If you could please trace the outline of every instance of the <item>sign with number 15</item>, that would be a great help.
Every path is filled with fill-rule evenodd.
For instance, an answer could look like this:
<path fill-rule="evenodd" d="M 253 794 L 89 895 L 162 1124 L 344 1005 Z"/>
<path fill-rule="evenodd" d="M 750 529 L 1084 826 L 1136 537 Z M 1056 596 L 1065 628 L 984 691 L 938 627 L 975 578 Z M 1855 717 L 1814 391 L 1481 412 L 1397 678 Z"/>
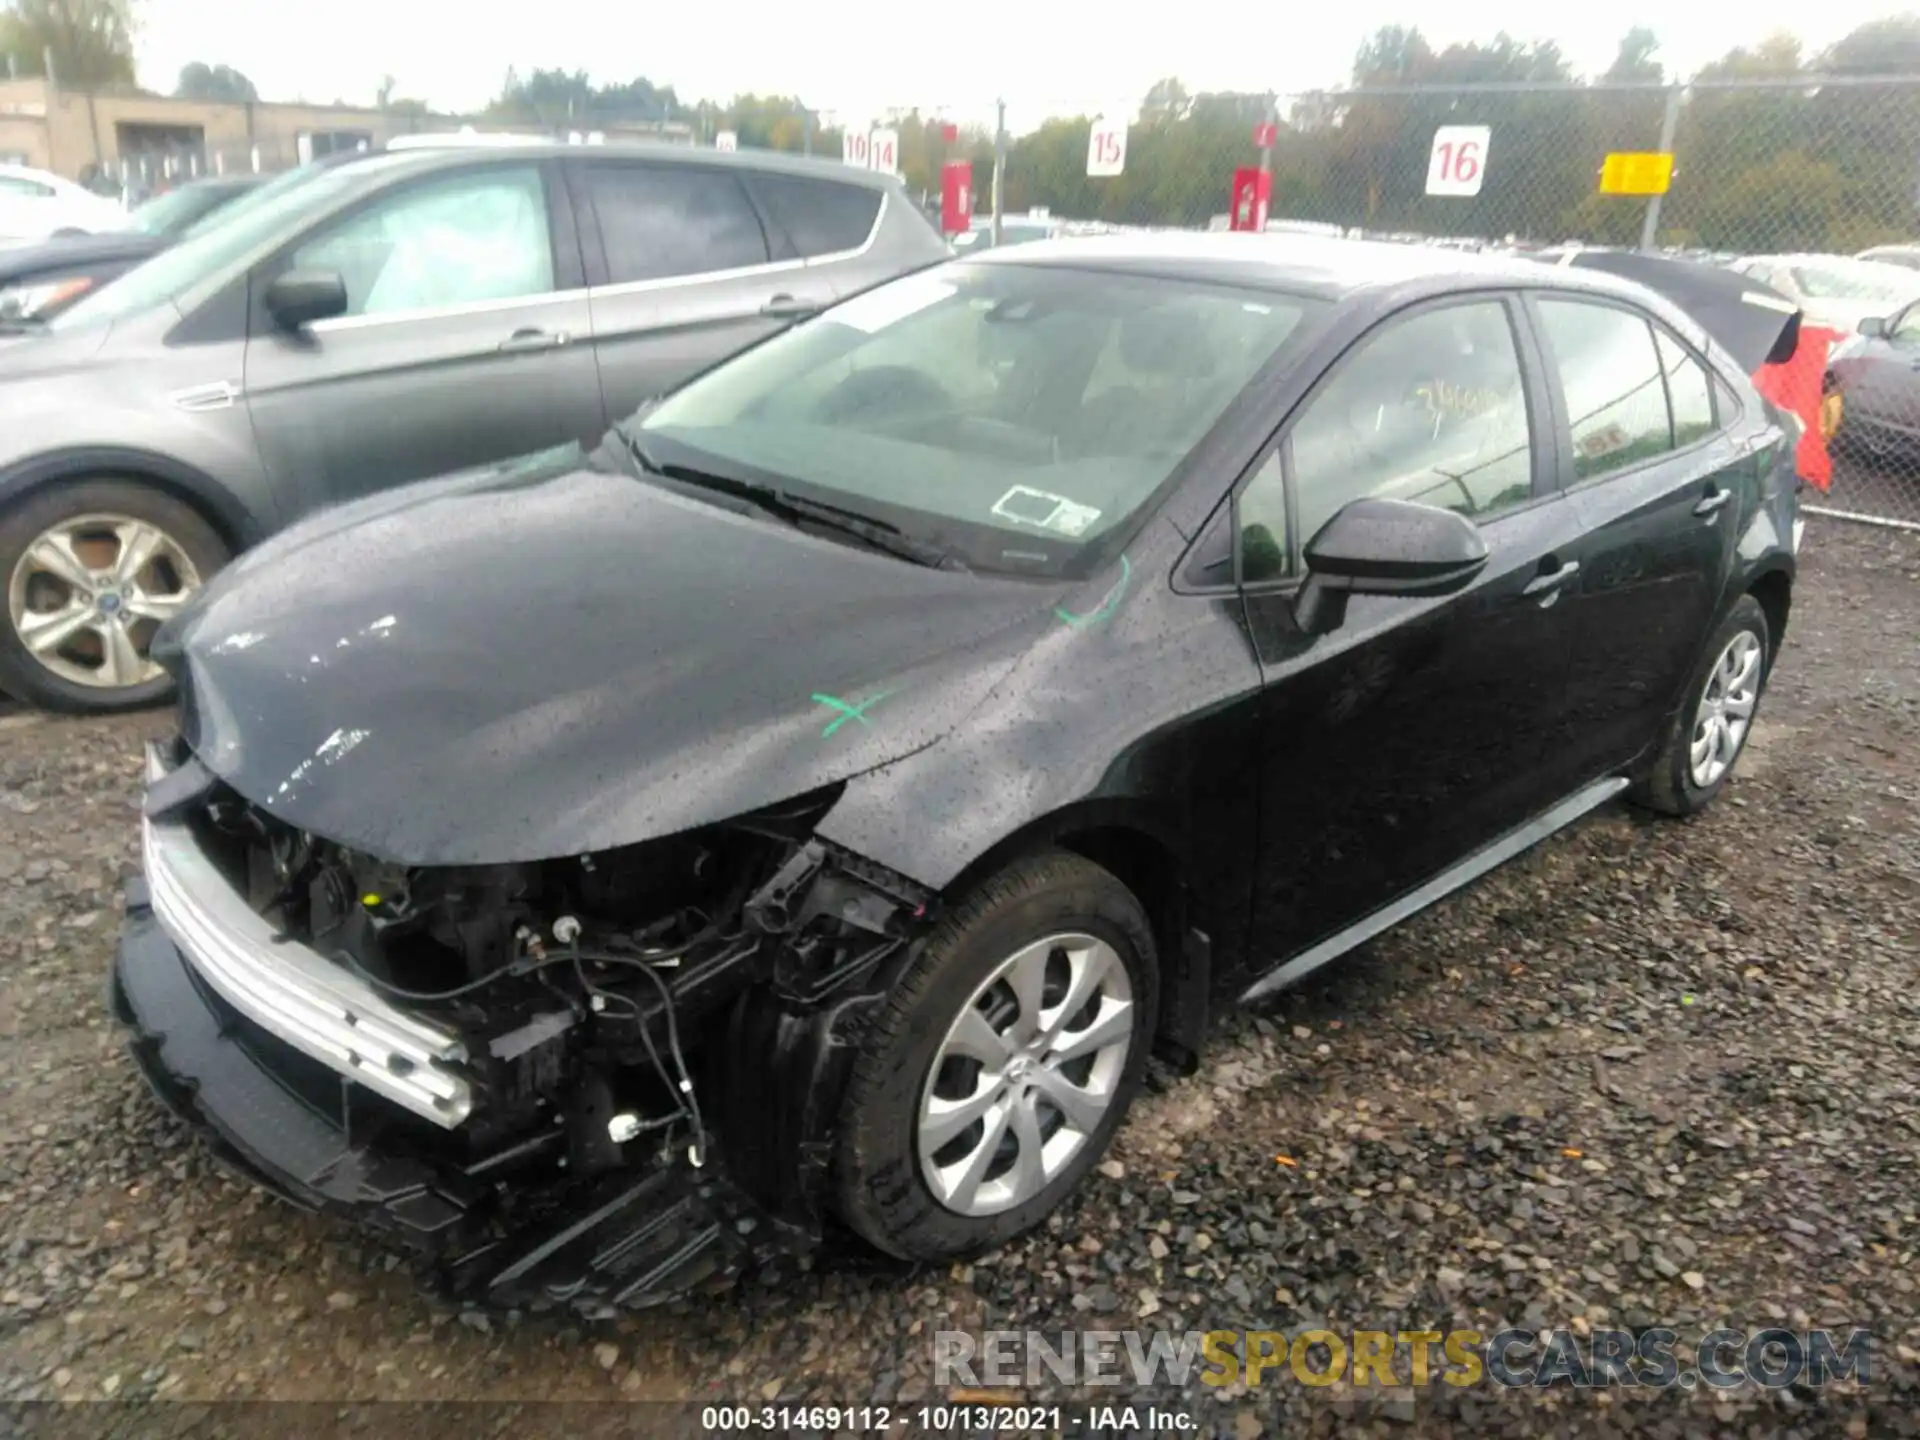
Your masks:
<path fill-rule="evenodd" d="M 1087 167 L 1089 177 L 1113 177 L 1123 174 L 1126 153 L 1127 127 L 1125 121 L 1102 118 L 1094 122 L 1090 134 Z"/>
<path fill-rule="evenodd" d="M 1484 179 L 1490 138 L 1490 126 L 1444 126 L 1435 129 L 1426 184 L 1426 194 L 1449 196 L 1474 196 L 1479 193 Z"/>

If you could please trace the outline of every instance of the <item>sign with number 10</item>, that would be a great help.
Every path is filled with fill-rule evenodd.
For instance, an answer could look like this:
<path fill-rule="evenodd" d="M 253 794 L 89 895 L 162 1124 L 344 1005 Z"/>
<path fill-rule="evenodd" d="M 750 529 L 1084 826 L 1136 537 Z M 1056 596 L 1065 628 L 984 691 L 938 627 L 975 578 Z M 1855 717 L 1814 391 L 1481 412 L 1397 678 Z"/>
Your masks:
<path fill-rule="evenodd" d="M 1480 192 L 1485 174 L 1490 136 L 1490 126 L 1444 126 L 1435 129 L 1426 184 L 1426 194 L 1449 196 L 1475 196 Z"/>

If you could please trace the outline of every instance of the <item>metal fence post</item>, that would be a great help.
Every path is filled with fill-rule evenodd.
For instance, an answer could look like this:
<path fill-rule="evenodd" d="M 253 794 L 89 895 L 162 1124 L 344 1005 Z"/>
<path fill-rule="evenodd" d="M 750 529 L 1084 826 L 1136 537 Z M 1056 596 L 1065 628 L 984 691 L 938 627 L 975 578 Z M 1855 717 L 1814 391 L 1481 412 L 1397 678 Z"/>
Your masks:
<path fill-rule="evenodd" d="M 991 243 L 996 247 L 1000 244 L 1002 236 L 1003 202 L 1003 186 L 1006 154 L 1005 103 L 1003 99 L 996 101 L 996 120 L 992 180 L 991 215 Z"/>
<path fill-rule="evenodd" d="M 1668 87 L 1658 147 L 1659 153 L 1671 153 L 1675 140 L 1680 111 L 1685 91 L 1684 85 L 1676 84 Z M 1656 194 L 1649 197 L 1640 239 L 1640 250 L 1651 251 L 1656 248 L 1656 239 L 1664 195 Z"/>

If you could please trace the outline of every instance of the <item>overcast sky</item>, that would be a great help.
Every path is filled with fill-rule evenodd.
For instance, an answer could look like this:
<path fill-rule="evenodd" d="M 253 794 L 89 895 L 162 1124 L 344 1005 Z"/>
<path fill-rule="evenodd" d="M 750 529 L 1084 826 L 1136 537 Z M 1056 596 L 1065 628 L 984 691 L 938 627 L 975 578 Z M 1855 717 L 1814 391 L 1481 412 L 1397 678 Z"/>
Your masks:
<path fill-rule="evenodd" d="M 498 92 L 507 67 L 585 69 L 601 84 L 642 75 L 689 98 L 725 99 L 738 92 L 792 93 L 851 122 L 893 105 L 945 110 L 960 120 L 990 118 L 996 95 L 1007 98 L 1010 129 L 1027 129 L 1049 115 L 1135 105 L 1153 80 L 1172 73 L 1196 90 L 1294 91 L 1342 83 L 1359 42 L 1379 25 L 1414 20 L 1435 45 L 1488 38 L 1503 29 L 1523 40 L 1554 38 L 1582 71 L 1604 70 L 1627 28 L 1645 23 L 1659 35 L 1668 72 L 1688 73 L 1732 47 L 1784 28 L 1816 52 L 1862 22 L 1904 9 L 1899 0 L 1732 0 L 1550 7 L 1537 0 L 1444 0 L 1419 5 L 1358 0 L 1329 7 L 1339 18 L 1302 19 L 1313 7 L 1250 4 L 1245 0 L 1182 0 L 1178 5 L 977 0 L 949 7 L 920 4 L 805 6 L 761 0 L 640 4 L 630 0 L 337 0 L 289 10 L 285 0 L 144 0 L 138 57 L 142 83 L 169 91 L 181 66 L 195 60 L 233 65 L 254 80 L 264 98 L 369 103 L 384 74 L 397 77 L 398 92 L 449 110 L 476 109 Z"/>

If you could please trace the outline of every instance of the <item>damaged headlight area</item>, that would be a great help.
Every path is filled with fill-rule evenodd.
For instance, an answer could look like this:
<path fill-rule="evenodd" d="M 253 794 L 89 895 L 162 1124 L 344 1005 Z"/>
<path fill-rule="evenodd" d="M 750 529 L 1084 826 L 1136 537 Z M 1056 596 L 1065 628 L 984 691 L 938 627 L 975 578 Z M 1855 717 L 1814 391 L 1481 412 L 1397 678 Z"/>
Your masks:
<path fill-rule="evenodd" d="M 834 1115 L 863 1021 L 927 924 L 932 894 L 813 836 L 838 791 L 821 792 L 698 830 L 611 850 L 516 864 L 468 867 L 396 866 L 300 831 L 232 792 L 180 747 L 153 760 L 146 823 L 146 896 L 136 897 L 115 978 L 115 1001 L 154 1088 L 252 1177 L 305 1206 L 347 1212 L 426 1252 L 456 1291 L 519 1304 L 567 1303 L 588 1312 L 665 1301 L 775 1251 L 804 1251 L 820 1238 Z"/>

